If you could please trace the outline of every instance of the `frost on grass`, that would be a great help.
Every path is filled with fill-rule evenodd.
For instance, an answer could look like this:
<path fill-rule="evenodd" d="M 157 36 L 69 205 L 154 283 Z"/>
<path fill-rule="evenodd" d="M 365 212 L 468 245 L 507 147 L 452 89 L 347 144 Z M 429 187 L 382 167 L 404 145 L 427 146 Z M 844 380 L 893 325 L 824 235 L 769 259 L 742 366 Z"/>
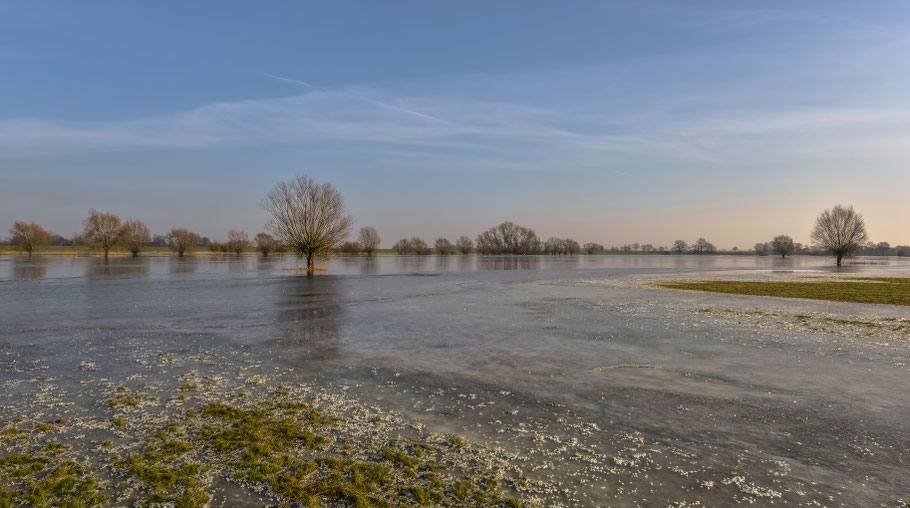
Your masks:
<path fill-rule="evenodd" d="M 395 415 L 377 413 L 335 393 L 317 393 L 306 387 L 285 388 L 260 375 L 256 383 L 233 383 L 191 372 L 175 376 L 172 382 L 153 386 L 136 386 L 139 377 L 119 385 L 112 380 L 94 383 L 98 397 L 91 412 L 47 422 L 18 418 L 7 423 L 0 433 L 5 448 L 0 456 L 0 506 L 93 506 L 111 502 L 116 504 L 203 507 L 212 500 L 213 484 L 228 482 L 278 503 L 299 505 L 386 506 L 440 505 L 445 506 L 520 506 L 516 492 L 508 487 L 507 462 L 497 453 L 468 443 L 462 436 L 429 434 L 414 430 L 415 425 Z M 29 408 L 20 407 L 17 414 L 30 414 Z"/>

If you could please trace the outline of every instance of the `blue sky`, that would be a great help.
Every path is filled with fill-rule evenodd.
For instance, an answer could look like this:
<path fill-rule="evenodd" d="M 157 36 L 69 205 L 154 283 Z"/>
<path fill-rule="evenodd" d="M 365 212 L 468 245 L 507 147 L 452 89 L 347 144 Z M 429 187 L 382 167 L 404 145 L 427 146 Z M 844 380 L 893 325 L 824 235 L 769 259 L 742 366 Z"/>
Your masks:
<path fill-rule="evenodd" d="M 91 207 L 143 220 L 157 233 L 179 225 L 219 239 L 232 227 L 258 233 L 266 219 L 259 200 L 278 181 L 302 173 L 334 184 L 344 195 L 358 225 L 375 225 L 388 246 L 401 236 L 471 236 L 505 219 L 532 227 L 542 236 L 559 235 L 611 245 L 636 242 L 666 245 L 703 236 L 722 247 L 746 247 L 784 232 L 805 243 L 816 213 L 839 202 L 853 204 L 866 218 L 872 240 L 910 244 L 910 3 L 906 2 L 334 2 L 0 2 L 0 224 L 32 219 L 65 236 L 75 232 Z"/>

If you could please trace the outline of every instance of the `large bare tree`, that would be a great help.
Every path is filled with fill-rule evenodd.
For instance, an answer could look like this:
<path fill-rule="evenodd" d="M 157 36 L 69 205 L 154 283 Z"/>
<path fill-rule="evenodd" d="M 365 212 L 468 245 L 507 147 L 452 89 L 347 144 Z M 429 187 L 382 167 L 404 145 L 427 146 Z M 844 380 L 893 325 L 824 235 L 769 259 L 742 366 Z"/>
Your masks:
<path fill-rule="evenodd" d="M 245 249 L 249 246 L 250 242 L 247 233 L 243 231 L 238 231 L 232 229 L 228 231 L 227 240 L 227 249 L 231 252 L 233 252 L 237 255 L 241 255 Z"/>
<path fill-rule="evenodd" d="M 520 226 L 510 222 L 504 222 L 478 235 L 476 242 L 476 250 L 482 254 L 499 254 L 524 255 L 537 254 L 541 249 L 541 243 L 535 232 L 531 229 Z"/>
<path fill-rule="evenodd" d="M 377 249 L 380 244 L 381 240 L 375 228 L 371 227 L 360 228 L 358 242 L 360 244 L 361 248 L 367 255 L 371 255 Z"/>
<path fill-rule="evenodd" d="M 794 243 L 791 237 L 787 235 L 776 235 L 771 243 L 771 247 L 774 253 L 784 258 L 788 255 L 792 255 L 794 251 Z"/>
<path fill-rule="evenodd" d="M 351 215 L 346 211 L 342 196 L 328 183 L 318 184 L 308 177 L 300 176 L 288 182 L 279 182 L 262 202 L 262 206 L 273 217 L 266 226 L 279 241 L 300 256 L 306 258 L 308 271 L 312 272 L 315 268 L 315 257 L 320 256 L 328 256 L 349 234 L 352 223 Z"/>
<path fill-rule="evenodd" d="M 676 240 L 673 245 L 672 249 L 678 254 L 682 254 L 688 250 L 688 245 L 686 241 L 680 240 Z"/>
<path fill-rule="evenodd" d="M 832 253 L 836 259 L 837 266 L 841 266 L 843 257 L 853 255 L 868 239 L 863 218 L 860 214 L 855 211 L 852 206 L 846 207 L 839 204 L 829 210 L 825 210 L 817 219 L 811 237 L 817 246 Z"/>
<path fill-rule="evenodd" d="M 42 227 L 34 222 L 15 221 L 10 231 L 11 237 L 10 236 L 11 243 L 19 250 L 26 251 L 30 257 L 35 249 L 47 243 L 50 235 L 50 233 Z"/>
<path fill-rule="evenodd" d="M 179 257 L 183 256 L 185 252 L 192 252 L 199 240 L 199 235 L 187 229 L 181 228 L 174 228 L 169 233 L 168 238 L 168 242 L 172 249 L 177 253 Z"/>
<path fill-rule="evenodd" d="M 83 222 L 85 237 L 88 242 L 102 249 L 104 253 L 104 257 L 108 258 L 109 251 L 119 243 L 121 235 L 121 221 L 117 215 L 110 213 L 104 213 L 91 209 L 89 212 L 89 217 Z"/>
<path fill-rule="evenodd" d="M 144 246 L 151 241 L 150 231 L 144 223 L 134 220 L 130 220 L 123 223 L 120 230 L 120 242 L 126 249 L 130 251 L 133 257 L 136 257 Z"/>

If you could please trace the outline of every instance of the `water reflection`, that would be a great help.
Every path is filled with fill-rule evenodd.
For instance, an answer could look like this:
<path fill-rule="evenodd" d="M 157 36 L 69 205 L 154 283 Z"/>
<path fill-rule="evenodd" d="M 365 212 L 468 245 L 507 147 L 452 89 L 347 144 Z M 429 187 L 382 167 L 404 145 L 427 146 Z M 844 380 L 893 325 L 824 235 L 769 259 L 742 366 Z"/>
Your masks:
<path fill-rule="evenodd" d="M 17 257 L 12 259 L 12 274 L 15 279 L 41 279 L 46 277 L 47 273 L 49 260 L 45 258 L 28 256 L 30 257 Z"/>
<path fill-rule="evenodd" d="M 448 271 L 452 263 L 452 256 L 448 255 L 436 255 L 435 258 L 435 269 L 438 271 Z"/>
<path fill-rule="evenodd" d="M 548 256 L 480 256 L 476 255 L 418 256 L 375 255 L 371 256 L 342 256 L 318 260 L 317 265 L 324 268 L 317 271 L 314 277 L 436 272 L 561 271 L 563 277 L 571 277 L 576 270 L 643 271 L 779 270 L 799 272 L 815 271 L 825 273 L 863 273 L 882 276 L 894 273 L 905 273 L 910 265 L 910 258 L 863 257 L 849 260 L 840 268 L 835 266 L 833 257 L 799 256 L 783 260 L 769 256 L 618 255 Z M 213 256 L 199 254 L 184 257 L 164 256 L 114 257 L 105 262 L 102 257 L 42 256 L 29 257 L 21 255 L 0 258 L 0 280 L 9 279 L 31 280 L 47 278 L 83 277 L 97 279 L 105 277 L 197 274 L 233 277 L 262 276 L 290 276 L 305 275 L 304 262 L 293 256 Z M 506 277 L 524 276 L 510 272 Z"/>
<path fill-rule="evenodd" d="M 149 273 L 150 258 L 142 257 L 132 257 L 128 258 L 112 258 L 108 259 L 98 258 L 91 258 L 85 265 L 85 272 L 84 276 L 89 279 L 112 276 L 145 275 Z"/>
<path fill-rule="evenodd" d="M 483 270 L 528 270 L 537 269 L 540 263 L 540 256 L 482 256 L 478 262 L 478 269 Z"/>
<path fill-rule="evenodd" d="M 188 257 L 170 257 L 169 260 L 169 273 L 177 275 L 180 274 L 192 273 L 196 271 L 201 261 L 200 259 Z"/>
<path fill-rule="evenodd" d="M 366 275 L 370 275 L 374 274 L 379 273 L 379 262 L 376 256 L 368 256 L 361 259 L 360 269 L 360 273 Z"/>
<path fill-rule="evenodd" d="M 231 273 L 244 273 L 248 271 L 248 266 L 247 262 L 249 258 L 245 256 L 234 256 L 227 259 L 228 266 Z"/>
<path fill-rule="evenodd" d="M 341 307 L 338 302 L 339 280 L 333 277 L 318 277 L 294 276 L 282 281 L 282 295 L 277 304 L 276 318 L 278 323 L 278 336 L 269 341 L 280 348 L 282 356 L 295 362 L 330 359 L 340 355 L 339 340 Z"/>
<path fill-rule="evenodd" d="M 414 272 L 421 271 L 425 269 L 429 260 L 429 256 L 396 256 L 395 259 L 401 271 L 408 272 Z"/>

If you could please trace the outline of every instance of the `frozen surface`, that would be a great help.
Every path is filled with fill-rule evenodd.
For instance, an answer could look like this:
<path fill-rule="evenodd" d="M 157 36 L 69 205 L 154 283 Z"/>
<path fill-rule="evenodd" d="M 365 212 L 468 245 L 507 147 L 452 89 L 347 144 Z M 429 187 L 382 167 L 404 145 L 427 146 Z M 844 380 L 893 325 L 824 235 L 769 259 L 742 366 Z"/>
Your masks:
<path fill-rule="evenodd" d="M 910 309 L 897 307 L 672 291 L 649 288 L 649 281 L 670 278 L 792 278 L 861 275 L 910 276 L 910 259 L 862 258 L 838 272 L 830 259 L 810 257 L 783 260 L 745 256 L 413 257 L 337 258 L 324 262 L 327 270 L 310 279 L 296 270 L 296 258 L 189 258 L 0 258 L 0 378 L 5 418 L 41 409 L 28 382 L 38 376 L 53 378 L 58 402 L 76 404 L 80 381 L 88 374 L 124 379 L 140 371 L 147 383 L 171 378 L 181 365 L 149 365 L 147 359 L 162 351 L 176 358 L 205 355 L 220 359 L 209 368 L 227 377 L 282 371 L 285 379 L 336 391 L 421 422 L 436 432 L 458 432 L 472 441 L 507 450 L 530 481 L 525 495 L 548 505 L 720 506 L 741 503 L 761 505 L 894 506 L 910 494 Z"/>

